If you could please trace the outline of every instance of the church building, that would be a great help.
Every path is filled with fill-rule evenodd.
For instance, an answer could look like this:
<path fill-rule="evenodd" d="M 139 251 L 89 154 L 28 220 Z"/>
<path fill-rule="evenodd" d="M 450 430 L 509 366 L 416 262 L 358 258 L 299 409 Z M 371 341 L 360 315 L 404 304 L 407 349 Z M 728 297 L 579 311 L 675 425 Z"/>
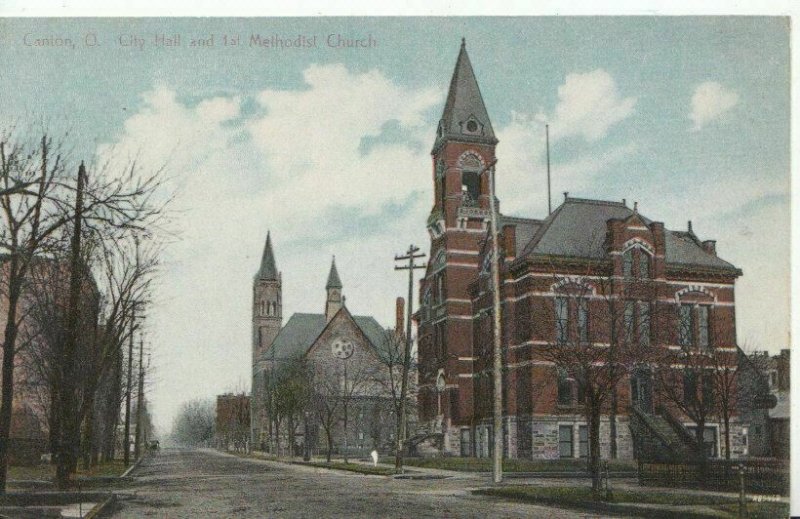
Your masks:
<path fill-rule="evenodd" d="M 490 200 L 490 180 L 498 142 L 463 40 L 432 149 L 433 206 L 426 225 L 430 236 L 430 261 L 420 285 L 420 306 L 414 317 L 418 323 L 419 423 L 431 434 L 441 434 L 446 455 L 489 457 L 492 449 L 492 357 L 493 341 L 490 208 L 494 202 L 498 217 L 503 373 L 504 455 L 523 458 L 578 458 L 588 456 L 587 424 L 583 412 L 584 389 L 545 352 L 568 341 L 601 351 L 620 340 L 620 329 L 638 323 L 637 345 L 653 353 L 660 352 L 661 366 L 650 358 L 615 384 L 613 425 L 609 399 L 603 405 L 599 429 L 601 457 L 616 457 L 629 459 L 641 454 L 646 437 L 687 442 L 695 421 L 655 391 L 654 373 L 659 367 L 680 365 L 663 360 L 687 351 L 687 359 L 710 358 L 735 370 L 736 359 L 734 283 L 741 271 L 717 255 L 715 240 L 701 240 L 692 229 L 671 230 L 622 201 L 597 200 L 565 196 L 562 204 L 540 219 L 503 215 L 499 200 Z M 727 431 L 732 458 L 746 453 L 746 429 L 733 418 L 725 432 L 718 414 L 709 412 L 702 435 L 710 456 L 723 456 L 726 444 L 721 435 Z M 698 377 L 675 378 L 688 400 L 699 392 Z M 620 322 L 612 323 L 613 308 L 619 308 Z M 501 166 L 497 171 L 497 183 L 504 181 Z"/>
<path fill-rule="evenodd" d="M 317 402 L 327 397 L 339 399 L 336 413 L 347 412 L 341 402 L 350 406 L 346 431 L 339 426 L 340 418 L 336 415 L 336 449 L 340 452 L 344 445 L 351 453 L 368 452 L 388 443 L 393 432 L 388 425 L 391 421 L 387 415 L 393 406 L 383 381 L 387 374 L 385 352 L 393 343 L 394 330 L 385 329 L 371 316 L 352 315 L 347 307 L 343 287 L 334 258 L 325 284 L 324 301 L 320 298 L 321 313 L 294 313 L 284 325 L 282 310 L 282 275 L 277 268 L 270 234 L 268 233 L 260 266 L 253 282 L 252 324 L 253 328 L 251 424 L 253 446 L 265 451 L 277 436 L 283 443 L 286 433 L 274 431 L 274 417 L 269 417 L 269 374 L 278 372 L 286 362 L 303 358 L 311 369 L 313 391 Z M 295 441 L 303 442 L 306 430 L 313 448 L 324 449 L 325 434 L 319 422 L 312 402 L 308 408 L 297 413 Z M 310 418 L 311 424 L 302 423 Z"/>

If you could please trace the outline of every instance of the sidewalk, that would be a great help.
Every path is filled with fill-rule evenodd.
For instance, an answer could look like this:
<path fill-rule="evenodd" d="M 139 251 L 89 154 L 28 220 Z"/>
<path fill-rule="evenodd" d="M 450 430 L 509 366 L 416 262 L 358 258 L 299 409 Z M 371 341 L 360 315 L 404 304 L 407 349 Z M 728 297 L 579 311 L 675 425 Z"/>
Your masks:
<path fill-rule="evenodd" d="M 478 480 L 482 479 L 479 473 L 472 473 L 468 472 L 410 466 L 404 466 L 404 474 L 399 474 L 389 477 L 400 478 L 406 477 L 410 479 L 415 475 L 421 475 L 428 476 L 428 479 L 442 479 L 446 478 L 463 479 L 473 479 Z M 261 451 L 253 450 L 249 454 L 239 453 L 263 460 L 303 465 L 305 463 L 300 455 L 293 458 L 285 457 L 280 457 Z M 348 458 L 348 463 L 366 466 L 373 466 L 372 461 L 353 457 L 355 458 Z M 394 469 L 394 463 L 380 462 L 376 466 L 387 470 Z M 312 463 L 325 463 L 327 459 L 323 456 L 315 456 L 308 460 Z M 331 460 L 334 463 L 340 463 L 344 460 L 338 457 Z"/>

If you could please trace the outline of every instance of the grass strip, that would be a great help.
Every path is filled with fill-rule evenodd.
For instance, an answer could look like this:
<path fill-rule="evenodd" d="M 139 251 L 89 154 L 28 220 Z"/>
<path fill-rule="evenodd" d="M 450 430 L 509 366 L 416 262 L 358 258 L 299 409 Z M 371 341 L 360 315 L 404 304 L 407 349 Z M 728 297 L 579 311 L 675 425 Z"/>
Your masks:
<path fill-rule="evenodd" d="M 597 500 L 589 487 L 548 487 L 508 486 L 504 487 L 475 490 L 475 494 L 497 497 L 537 504 L 541 504 L 585 511 L 670 519 L 674 518 L 701 519 L 719 516 L 711 513 L 683 508 L 679 510 L 669 510 L 642 507 L 637 505 L 695 506 L 703 505 L 733 517 L 738 513 L 738 499 L 725 496 L 688 494 L 661 492 L 641 492 L 625 490 L 614 491 L 612 501 Z M 789 507 L 782 503 L 765 503 L 747 502 L 747 516 L 756 519 L 787 516 Z"/>
<path fill-rule="evenodd" d="M 587 472 L 587 460 L 577 459 L 549 460 L 508 459 L 503 461 L 503 472 L 570 472 L 583 473 Z M 487 472 L 492 470 L 492 460 L 488 458 L 458 457 L 438 457 L 436 458 L 407 458 L 403 461 L 406 465 L 427 468 L 471 472 Z M 636 471 L 638 466 L 635 462 L 620 460 L 611 460 L 608 467 L 612 472 L 621 471 Z"/>

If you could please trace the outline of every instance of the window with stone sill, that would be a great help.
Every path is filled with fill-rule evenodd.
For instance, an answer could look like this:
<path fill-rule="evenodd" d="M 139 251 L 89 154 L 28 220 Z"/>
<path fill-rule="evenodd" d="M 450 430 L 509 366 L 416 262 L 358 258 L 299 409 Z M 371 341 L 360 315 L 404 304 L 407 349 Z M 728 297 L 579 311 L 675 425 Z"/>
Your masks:
<path fill-rule="evenodd" d="M 586 345 L 590 340 L 590 322 L 589 303 L 587 299 L 583 297 L 559 296 L 554 299 L 556 328 L 555 332 L 556 336 L 556 342 L 559 344 L 566 344 L 574 340 Z"/>
<path fill-rule="evenodd" d="M 570 458 L 574 457 L 573 442 L 573 426 L 569 425 L 559 425 L 559 458 Z"/>
<path fill-rule="evenodd" d="M 649 279 L 651 276 L 651 263 L 652 259 L 650 253 L 642 247 L 635 246 L 623 252 L 623 277 L 629 279 Z"/>
<path fill-rule="evenodd" d="M 711 313 L 711 305 L 694 303 L 684 303 L 679 306 L 679 317 L 678 321 L 679 327 L 679 345 L 685 349 L 696 349 L 700 351 L 709 351 L 713 345 L 710 331 Z"/>
<path fill-rule="evenodd" d="M 633 344 L 636 340 L 642 348 L 650 345 L 651 333 L 650 304 L 648 301 L 634 300 L 627 300 L 625 303 L 623 320 L 625 335 L 628 343 Z"/>

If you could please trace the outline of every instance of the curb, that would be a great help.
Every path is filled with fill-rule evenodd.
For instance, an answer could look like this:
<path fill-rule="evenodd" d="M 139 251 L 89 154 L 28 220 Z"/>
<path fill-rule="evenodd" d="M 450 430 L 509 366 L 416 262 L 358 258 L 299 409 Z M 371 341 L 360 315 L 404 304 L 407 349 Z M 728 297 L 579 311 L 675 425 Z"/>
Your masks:
<path fill-rule="evenodd" d="M 111 494 L 108 498 L 102 502 L 96 505 L 85 515 L 84 515 L 83 519 L 95 519 L 101 517 L 101 514 L 109 507 L 116 503 L 117 497 L 115 494 Z"/>
<path fill-rule="evenodd" d="M 138 460 L 137 460 L 127 469 L 118 477 L 122 478 L 126 477 L 136 468 L 137 468 L 144 458 L 144 456 L 140 456 Z"/>

